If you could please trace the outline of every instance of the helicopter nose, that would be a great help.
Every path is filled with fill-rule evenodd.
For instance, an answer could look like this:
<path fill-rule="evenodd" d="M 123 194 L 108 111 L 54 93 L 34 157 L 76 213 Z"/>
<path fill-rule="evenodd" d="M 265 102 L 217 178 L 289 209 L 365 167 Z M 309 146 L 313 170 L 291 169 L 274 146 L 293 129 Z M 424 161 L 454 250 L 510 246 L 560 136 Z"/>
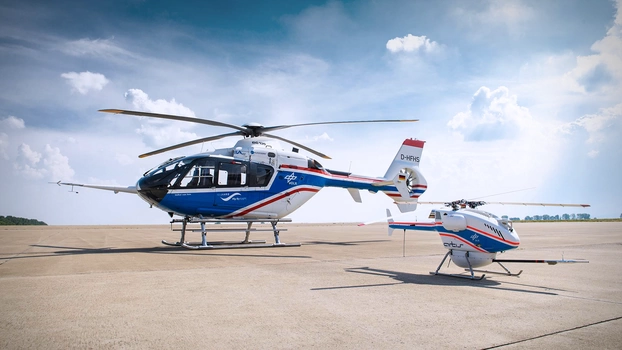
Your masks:
<path fill-rule="evenodd" d="M 143 177 L 137 182 L 136 187 L 139 195 L 148 202 L 155 204 L 160 202 L 168 192 L 167 186 L 152 183 L 148 177 Z"/>
<path fill-rule="evenodd" d="M 517 229 L 512 229 L 512 231 L 510 231 L 511 240 L 516 243 L 519 244 L 520 242 L 520 238 L 516 230 Z"/>

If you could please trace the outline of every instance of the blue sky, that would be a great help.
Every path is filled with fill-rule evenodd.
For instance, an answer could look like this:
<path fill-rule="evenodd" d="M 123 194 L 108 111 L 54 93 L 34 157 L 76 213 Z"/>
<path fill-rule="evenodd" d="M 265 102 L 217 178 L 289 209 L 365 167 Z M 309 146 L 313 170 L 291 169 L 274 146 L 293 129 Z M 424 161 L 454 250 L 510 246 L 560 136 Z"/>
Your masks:
<path fill-rule="evenodd" d="M 142 224 L 167 222 L 169 216 L 131 195 L 85 190 L 76 195 L 46 182 L 57 180 L 116 185 L 133 185 L 143 172 L 169 157 L 232 146 L 234 139 L 193 146 L 150 158 L 138 159 L 137 154 L 200 137 L 229 131 L 221 128 L 97 113 L 98 109 L 117 108 L 195 116 L 237 124 L 257 122 L 267 125 L 334 120 L 416 118 L 421 122 L 405 125 L 323 126 L 284 130 L 278 133 L 330 155 L 334 159 L 322 162 L 326 167 L 381 177 L 405 137 L 426 140 L 421 166 L 430 187 L 421 199 L 431 201 L 475 198 L 522 189 L 531 189 L 488 198 L 495 201 L 590 203 L 590 209 L 487 207 L 490 212 L 515 216 L 587 212 L 596 217 L 619 217 L 622 212 L 620 176 L 622 165 L 622 1 L 606 1 L 221 1 L 175 4 L 159 0 L 96 2 L 68 1 L 5 1 L 0 4 L 0 186 L 0 215 L 25 216 L 56 224 Z M 355 204 L 345 190 L 326 188 L 291 216 L 297 222 L 365 221 L 382 215 L 392 201 L 380 194 L 363 193 L 363 204 Z M 411 217 L 426 217 L 431 207 L 422 206 Z"/>

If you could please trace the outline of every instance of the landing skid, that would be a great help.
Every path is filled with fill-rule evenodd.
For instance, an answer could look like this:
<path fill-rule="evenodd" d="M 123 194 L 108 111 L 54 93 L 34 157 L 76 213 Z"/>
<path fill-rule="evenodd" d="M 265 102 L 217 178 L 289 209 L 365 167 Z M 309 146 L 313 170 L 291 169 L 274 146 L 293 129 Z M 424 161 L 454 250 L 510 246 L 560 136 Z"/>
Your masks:
<path fill-rule="evenodd" d="M 279 222 L 291 222 L 292 219 L 210 219 L 185 217 L 182 219 L 175 219 L 171 221 L 171 230 L 180 232 L 180 240 L 176 242 L 161 241 L 165 245 L 182 247 L 187 249 L 200 250 L 227 249 L 254 248 L 291 247 L 296 247 L 302 245 L 299 243 L 281 243 L 279 233 L 286 230 L 280 230 L 276 227 Z M 245 232 L 245 239 L 241 241 L 215 241 L 207 242 L 207 232 Z M 250 232 L 263 232 L 270 231 L 274 233 L 275 243 L 268 243 L 264 240 L 249 240 Z M 185 241 L 185 236 L 187 231 L 194 232 L 201 232 L 202 238 L 202 242 L 189 242 Z M 212 225 L 208 230 L 206 223 L 218 224 L 239 223 L 246 223 L 246 228 L 234 228 Z M 253 223 L 271 223 L 272 229 L 262 229 L 252 228 Z M 187 224 L 200 224 L 200 229 L 190 229 Z M 181 223 L 181 229 L 174 229 L 172 225 L 177 223 Z"/>
<path fill-rule="evenodd" d="M 517 273 L 512 273 L 503 265 L 498 261 L 494 261 L 493 259 L 493 262 L 495 262 L 501 266 L 505 271 L 505 272 L 492 271 L 484 270 L 474 270 L 472 271 L 494 274 L 509 276 L 519 277 L 523 271 L 524 270 L 521 270 Z M 465 269 L 465 271 L 470 271 L 467 269 Z"/>
<path fill-rule="evenodd" d="M 184 243 L 180 246 L 187 249 L 202 250 L 233 249 L 252 248 L 264 248 L 287 247 L 298 247 L 302 245 L 299 243 L 288 244 L 284 243 L 253 243 L 255 242 L 249 243 L 227 244 L 219 244 L 217 241 L 215 245 L 213 242 L 210 242 L 206 245 L 193 245 Z"/>
<path fill-rule="evenodd" d="M 267 242 L 264 240 L 253 240 L 248 242 L 240 241 L 215 241 L 207 242 L 209 246 L 210 245 L 233 245 L 264 244 Z M 165 240 L 162 240 L 162 243 L 166 245 L 173 246 L 177 246 L 187 245 L 189 246 L 200 245 L 203 243 L 201 242 L 182 242 L 184 243 L 176 242 L 169 242 Z"/>
<path fill-rule="evenodd" d="M 469 271 L 471 275 L 451 274 L 443 273 L 439 272 L 439 271 L 444 263 L 448 256 L 452 254 L 452 250 L 449 250 L 445 255 L 443 259 L 437 268 L 435 272 L 430 272 L 430 274 L 434 275 L 438 275 L 452 277 L 468 279 L 473 280 L 481 280 L 485 277 L 485 273 L 480 276 L 475 276 L 473 271 L 478 271 L 472 269 L 470 262 L 468 258 L 468 251 L 466 254 L 466 260 L 469 265 L 469 269 L 465 269 L 465 271 Z"/>

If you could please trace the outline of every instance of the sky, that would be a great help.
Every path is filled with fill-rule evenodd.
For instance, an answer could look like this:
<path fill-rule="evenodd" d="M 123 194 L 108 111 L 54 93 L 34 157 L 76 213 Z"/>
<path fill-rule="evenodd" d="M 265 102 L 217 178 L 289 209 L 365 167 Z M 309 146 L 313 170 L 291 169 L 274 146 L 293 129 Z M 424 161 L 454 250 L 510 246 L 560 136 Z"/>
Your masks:
<path fill-rule="evenodd" d="M 416 124 L 330 125 L 280 130 L 278 135 L 304 144 L 333 157 L 320 162 L 327 168 L 381 177 L 405 138 L 426 140 L 420 165 L 429 185 L 421 201 L 449 201 L 463 198 L 496 201 L 592 204 L 590 208 L 523 207 L 490 205 L 483 208 L 500 216 L 585 213 L 597 218 L 621 217 L 622 206 L 622 0 L 394 1 L 209 1 L 174 3 L 166 1 L 136 0 L 95 2 L 61 1 L 1 1 L 0 10 L 0 214 L 32 218 L 56 225 L 145 224 L 168 223 L 168 215 L 131 194 L 82 189 L 75 194 L 48 181 L 133 186 L 144 172 L 171 157 L 233 146 L 233 138 L 192 146 L 140 160 L 138 154 L 193 139 L 233 131 L 224 128 L 96 112 L 107 107 L 200 117 L 238 125 L 253 122 L 269 125 L 345 120 L 388 119 L 420 119 Z M 384 217 L 385 207 L 398 212 L 390 199 L 382 194 L 362 193 L 363 203 L 355 203 L 345 189 L 325 188 L 290 217 L 296 222 L 361 222 Z M 403 219 L 425 219 L 433 206 L 423 205 Z"/>

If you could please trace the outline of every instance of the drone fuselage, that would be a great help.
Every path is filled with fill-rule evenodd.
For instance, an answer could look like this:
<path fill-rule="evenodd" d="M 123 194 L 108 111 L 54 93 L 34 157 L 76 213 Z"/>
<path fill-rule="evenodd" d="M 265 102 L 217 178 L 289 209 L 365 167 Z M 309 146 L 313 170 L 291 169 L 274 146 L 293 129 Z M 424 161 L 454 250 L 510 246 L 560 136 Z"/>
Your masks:
<path fill-rule="evenodd" d="M 435 209 L 430 214 L 430 218 L 434 218 L 434 222 L 393 222 L 389 224 L 390 229 L 399 229 L 437 232 L 440 236 L 444 247 L 452 251 L 451 258 L 457 266 L 466 268 L 470 266 L 475 268 L 487 265 L 493 262 L 497 253 L 517 248 L 521 241 L 516 231 L 512 226 L 511 221 L 499 218 L 491 213 L 476 209 L 461 209 L 457 210 Z"/>

